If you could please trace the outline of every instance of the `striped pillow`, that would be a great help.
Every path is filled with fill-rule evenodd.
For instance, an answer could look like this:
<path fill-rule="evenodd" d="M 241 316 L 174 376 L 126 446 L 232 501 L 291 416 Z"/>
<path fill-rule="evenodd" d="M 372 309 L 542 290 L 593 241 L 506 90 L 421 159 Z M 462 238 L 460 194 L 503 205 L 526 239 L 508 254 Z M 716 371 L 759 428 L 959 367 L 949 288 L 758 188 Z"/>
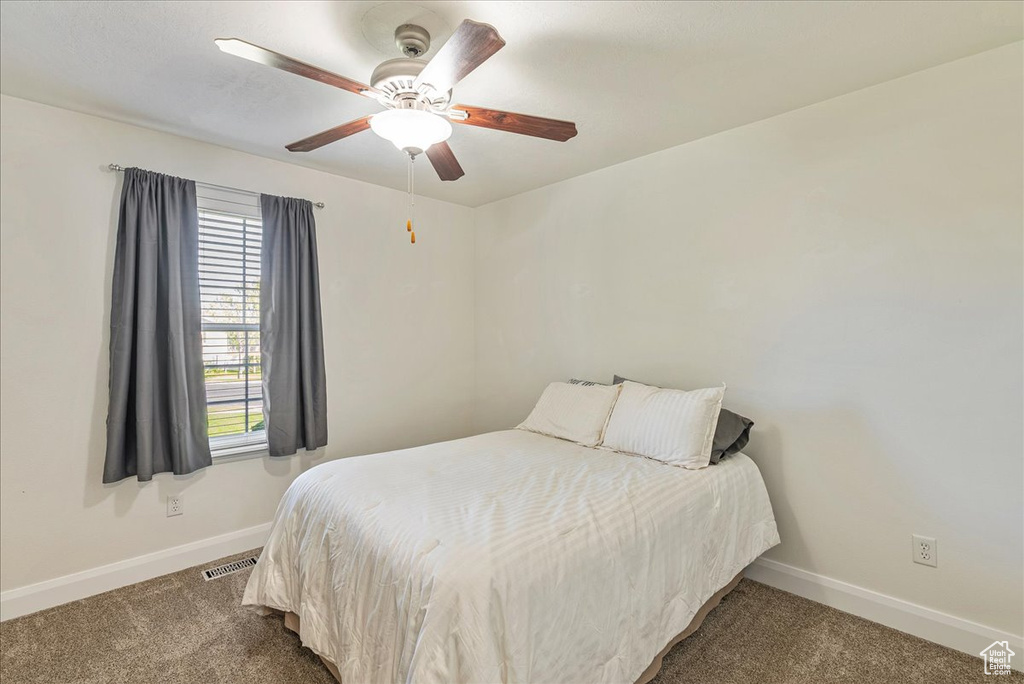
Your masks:
<path fill-rule="evenodd" d="M 618 451 L 636 454 L 691 469 L 700 469 L 709 465 L 715 430 L 726 387 L 685 391 L 659 388 L 626 381 L 609 420 L 605 435 L 603 446 Z"/>
<path fill-rule="evenodd" d="M 554 382 L 546 388 L 530 415 L 517 428 L 575 442 L 584 446 L 592 447 L 601 443 L 607 422 L 619 392 L 618 386 L 588 385 Z"/>
<path fill-rule="evenodd" d="M 724 457 L 740 452 L 749 442 L 751 429 L 754 425 L 754 421 L 727 409 L 723 406 L 719 414 L 713 441 L 710 464 L 715 465 Z M 620 384 L 628 379 L 615 375 L 612 384 Z"/>

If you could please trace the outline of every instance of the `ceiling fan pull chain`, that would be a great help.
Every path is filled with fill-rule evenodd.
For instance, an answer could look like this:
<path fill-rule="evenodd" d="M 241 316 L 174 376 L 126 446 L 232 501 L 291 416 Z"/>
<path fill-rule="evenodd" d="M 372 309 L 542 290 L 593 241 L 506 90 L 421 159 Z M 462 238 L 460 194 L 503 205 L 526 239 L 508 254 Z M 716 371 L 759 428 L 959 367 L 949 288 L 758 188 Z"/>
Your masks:
<path fill-rule="evenodd" d="M 409 202 L 409 217 L 407 221 L 407 230 L 410 234 L 411 244 L 416 244 L 416 238 L 415 232 L 412 227 L 412 223 L 414 216 L 415 207 L 414 182 L 415 177 L 414 172 L 414 164 L 415 156 L 409 153 L 408 180 Z"/>

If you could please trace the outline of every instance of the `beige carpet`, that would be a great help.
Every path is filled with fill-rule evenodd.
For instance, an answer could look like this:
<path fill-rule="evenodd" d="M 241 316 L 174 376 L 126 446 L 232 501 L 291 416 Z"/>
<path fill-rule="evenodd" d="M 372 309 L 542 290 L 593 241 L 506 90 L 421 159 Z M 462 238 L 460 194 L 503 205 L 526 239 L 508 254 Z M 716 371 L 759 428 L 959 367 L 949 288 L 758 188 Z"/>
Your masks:
<path fill-rule="evenodd" d="M 280 618 L 265 618 L 238 605 L 250 570 L 205 582 L 197 569 L 190 569 L 0 624 L 0 680 L 3 684 L 154 683 L 335 684 L 332 678 L 313 653 L 301 647 L 296 636 L 284 629 Z M 744 579 L 692 636 L 670 651 L 654 684 L 896 683 L 959 684 L 970 682 L 1024 682 L 1024 676 L 984 677 L 980 660 Z"/>

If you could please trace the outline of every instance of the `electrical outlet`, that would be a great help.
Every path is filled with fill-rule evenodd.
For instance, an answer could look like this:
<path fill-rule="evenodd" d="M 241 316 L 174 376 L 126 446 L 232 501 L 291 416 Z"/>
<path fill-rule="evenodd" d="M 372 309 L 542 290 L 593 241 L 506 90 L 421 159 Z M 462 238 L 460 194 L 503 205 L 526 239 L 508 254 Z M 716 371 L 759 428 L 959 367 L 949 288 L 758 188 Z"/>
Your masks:
<path fill-rule="evenodd" d="M 937 567 L 937 543 L 935 538 L 927 537 L 915 534 L 912 538 L 913 540 L 913 562 L 932 567 Z"/>
<path fill-rule="evenodd" d="M 183 514 L 183 501 L 181 495 L 169 495 L 167 498 L 167 510 L 166 514 L 168 517 L 178 516 Z"/>

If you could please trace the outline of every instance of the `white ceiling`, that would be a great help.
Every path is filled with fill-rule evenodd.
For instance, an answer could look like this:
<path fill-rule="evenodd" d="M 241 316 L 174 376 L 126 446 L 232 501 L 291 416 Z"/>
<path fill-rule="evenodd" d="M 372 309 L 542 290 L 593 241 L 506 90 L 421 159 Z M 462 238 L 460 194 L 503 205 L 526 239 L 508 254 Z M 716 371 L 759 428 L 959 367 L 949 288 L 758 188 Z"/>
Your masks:
<path fill-rule="evenodd" d="M 457 182 L 442 183 L 424 163 L 419 170 L 416 189 L 424 195 L 476 206 L 1022 39 L 1022 2 L 420 2 L 436 26 L 453 28 L 466 17 L 495 25 L 508 45 L 456 87 L 454 101 L 576 121 L 580 135 L 566 144 L 459 125 L 450 142 L 467 174 Z M 390 42 L 380 18 L 423 12 L 402 2 L 382 9 L 379 2 L 0 2 L 0 90 L 8 94 L 149 127 L 386 186 L 404 188 L 404 155 L 368 131 L 304 155 L 285 151 L 284 144 L 378 110 L 374 101 L 220 53 L 213 38 L 239 37 L 366 83 L 375 64 L 400 53 L 380 50 Z"/>

